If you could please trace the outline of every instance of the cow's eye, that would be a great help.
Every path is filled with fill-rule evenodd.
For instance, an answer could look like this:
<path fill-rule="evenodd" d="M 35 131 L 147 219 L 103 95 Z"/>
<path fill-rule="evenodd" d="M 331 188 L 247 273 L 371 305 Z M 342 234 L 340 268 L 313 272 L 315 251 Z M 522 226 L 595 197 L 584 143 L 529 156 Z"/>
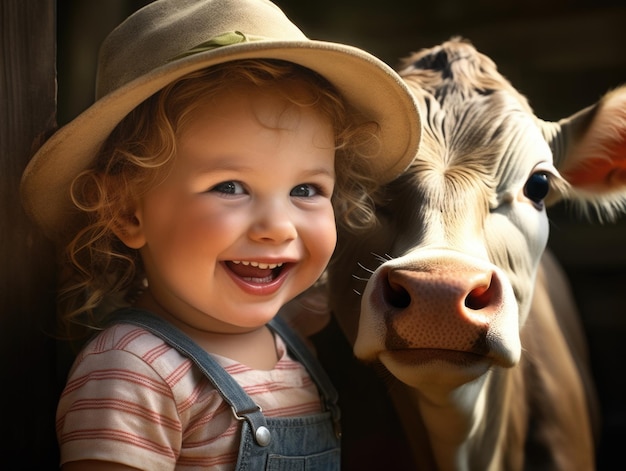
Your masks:
<path fill-rule="evenodd" d="M 532 174 L 525 184 L 524 191 L 525 196 L 535 203 L 537 204 L 541 204 L 543 200 L 548 194 L 550 187 L 548 175 L 544 172 L 537 172 Z"/>

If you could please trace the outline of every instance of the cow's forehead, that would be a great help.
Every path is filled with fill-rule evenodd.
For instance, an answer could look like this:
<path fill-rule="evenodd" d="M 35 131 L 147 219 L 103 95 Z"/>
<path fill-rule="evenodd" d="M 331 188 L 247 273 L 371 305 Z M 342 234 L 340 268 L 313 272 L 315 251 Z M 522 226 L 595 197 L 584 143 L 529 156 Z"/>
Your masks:
<path fill-rule="evenodd" d="M 430 180 L 426 175 L 432 173 L 445 176 L 448 181 L 464 179 L 496 191 L 502 187 L 526 180 L 538 164 L 552 165 L 552 153 L 534 116 L 505 92 L 498 92 L 486 97 L 479 96 L 460 102 L 456 101 L 438 102 L 431 96 L 425 95 L 421 96 L 423 111 L 423 143 L 410 171 L 414 175 L 419 175 L 419 184 L 427 185 Z"/>
<path fill-rule="evenodd" d="M 442 145 L 449 149 L 454 149 L 455 145 L 462 144 L 475 148 L 497 145 L 505 141 L 520 120 L 534 119 L 534 114 L 526 98 L 515 89 L 506 78 L 499 73 L 494 62 L 468 44 L 461 41 L 449 41 L 439 46 L 417 53 L 406 61 L 400 74 L 412 90 L 421 106 L 426 131 L 431 131 L 439 141 L 435 144 Z"/>
<path fill-rule="evenodd" d="M 443 240 L 457 247 L 472 243 L 471 233 L 477 240 L 481 237 L 483 221 L 503 204 L 507 205 L 519 197 L 532 174 L 536 172 L 553 173 L 552 152 L 542 133 L 538 120 L 524 99 L 501 81 L 492 81 L 492 88 L 467 86 L 467 75 L 453 81 L 455 75 L 441 75 L 441 89 L 434 87 L 435 81 L 430 82 L 430 90 L 421 89 L 415 80 L 407 80 L 414 92 L 421 107 L 423 127 L 421 149 L 407 173 L 388 187 L 388 199 L 396 211 L 407 201 L 419 202 L 419 210 L 410 212 L 404 216 L 405 223 L 420 228 L 420 238 L 427 244 L 434 240 Z"/>
<path fill-rule="evenodd" d="M 414 61 L 401 73 L 414 93 L 421 108 L 423 125 L 423 143 L 412 169 L 412 174 L 423 174 L 429 171 L 447 172 L 449 178 L 454 178 L 456 169 L 464 169 L 474 183 L 498 191 L 525 180 L 538 164 L 552 164 L 552 154 L 542 134 L 536 118 L 526 99 L 498 72 L 495 64 L 472 47 L 460 42 L 450 42 L 436 48 L 417 54 Z"/>

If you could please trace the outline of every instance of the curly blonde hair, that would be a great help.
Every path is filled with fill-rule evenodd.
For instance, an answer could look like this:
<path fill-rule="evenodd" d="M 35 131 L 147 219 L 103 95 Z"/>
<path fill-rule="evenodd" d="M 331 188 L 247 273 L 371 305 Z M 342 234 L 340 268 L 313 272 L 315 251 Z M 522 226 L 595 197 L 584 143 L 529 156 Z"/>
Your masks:
<path fill-rule="evenodd" d="M 107 314 L 119 305 L 131 303 L 143 288 L 144 272 L 139 252 L 124 245 L 114 233 L 124 219 L 134 218 L 134 203 L 165 177 L 176 156 L 177 137 L 193 117 L 193 112 L 211 97 L 238 84 L 245 84 L 278 91 L 297 106 L 313 108 L 331 121 L 335 134 L 336 156 L 335 161 L 336 181 L 333 199 L 338 224 L 353 230 L 369 227 L 376 222 L 372 198 L 378 187 L 369 163 L 369 156 L 363 154 L 364 143 L 377 138 L 378 124 L 371 122 L 356 124 L 362 121 L 355 110 L 351 109 L 330 83 L 313 71 L 289 62 L 273 60 L 240 60 L 219 65 L 189 74 L 169 85 L 134 109 L 112 132 L 99 151 L 92 166 L 74 179 L 71 189 L 72 200 L 84 219 L 84 224 L 67 245 L 65 256 L 67 270 L 61 282 L 60 319 L 65 331 L 72 336 L 77 333 L 74 327 L 100 328 Z M 305 86 L 307 99 L 291 94 L 290 82 Z"/>

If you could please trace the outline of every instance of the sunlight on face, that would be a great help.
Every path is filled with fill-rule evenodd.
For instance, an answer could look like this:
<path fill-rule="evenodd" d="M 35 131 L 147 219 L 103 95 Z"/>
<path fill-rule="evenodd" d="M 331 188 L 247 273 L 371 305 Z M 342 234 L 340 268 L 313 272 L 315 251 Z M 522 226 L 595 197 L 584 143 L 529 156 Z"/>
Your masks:
<path fill-rule="evenodd" d="M 314 110 L 289 104 L 276 90 L 251 91 L 248 87 L 236 86 L 197 109 L 179 139 L 176 159 L 166 179 L 143 198 L 135 215 L 141 228 L 140 252 L 144 262 L 149 285 L 148 295 L 169 315 L 202 330 L 218 332 L 240 332 L 261 326 L 274 317 L 281 306 L 311 285 L 321 274 L 334 250 L 336 239 L 334 216 L 331 200 L 335 179 L 334 168 L 334 137 L 330 122 Z M 294 87 L 293 93 L 303 94 L 302 90 Z"/>

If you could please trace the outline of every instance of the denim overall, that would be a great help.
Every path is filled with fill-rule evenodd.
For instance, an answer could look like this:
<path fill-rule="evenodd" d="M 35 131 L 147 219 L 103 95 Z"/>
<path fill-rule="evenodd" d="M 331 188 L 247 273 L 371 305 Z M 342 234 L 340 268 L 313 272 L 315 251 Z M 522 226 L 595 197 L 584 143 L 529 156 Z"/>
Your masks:
<path fill-rule="evenodd" d="M 126 323 L 139 326 L 158 336 L 194 362 L 230 406 L 236 418 L 242 422 L 241 440 L 236 471 L 259 471 L 263 470 L 280 471 L 336 471 L 340 469 L 340 434 L 339 423 L 340 413 L 337 403 L 337 393 L 317 360 L 297 336 L 280 318 L 275 317 L 268 326 L 281 337 L 294 357 L 303 364 L 319 388 L 326 408 L 325 412 L 299 417 L 266 417 L 238 383 L 206 352 L 185 334 L 166 321 L 146 311 L 130 308 L 115 312 L 110 323 Z"/>

